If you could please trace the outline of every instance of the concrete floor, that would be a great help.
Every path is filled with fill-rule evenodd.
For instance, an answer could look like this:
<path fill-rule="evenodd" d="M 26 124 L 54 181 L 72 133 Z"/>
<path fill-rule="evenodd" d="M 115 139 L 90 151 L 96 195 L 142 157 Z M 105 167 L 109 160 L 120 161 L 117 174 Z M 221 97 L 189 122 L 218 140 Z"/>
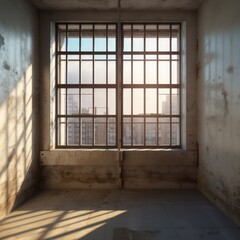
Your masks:
<path fill-rule="evenodd" d="M 197 240 L 201 239 L 208 240 L 240 240 L 240 229 L 235 225 L 202 195 L 197 190 L 141 190 L 137 191 L 131 190 L 73 190 L 69 191 L 59 190 L 48 190 L 40 193 L 23 205 L 14 211 L 6 218 L 0 222 L 0 239 L 58 239 L 107 240 Z"/>

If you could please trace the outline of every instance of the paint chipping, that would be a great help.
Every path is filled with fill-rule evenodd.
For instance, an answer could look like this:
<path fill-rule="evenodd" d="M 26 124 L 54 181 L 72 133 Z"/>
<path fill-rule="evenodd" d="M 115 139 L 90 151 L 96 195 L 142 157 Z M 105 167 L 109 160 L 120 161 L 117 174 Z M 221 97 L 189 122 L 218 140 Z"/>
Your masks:
<path fill-rule="evenodd" d="M 3 64 L 3 68 L 8 71 L 10 70 L 10 66 L 5 62 Z"/>
<path fill-rule="evenodd" d="M 4 41 L 5 41 L 2 35 L 0 33 L 0 50 L 2 46 L 3 47 L 5 43 Z"/>
<path fill-rule="evenodd" d="M 233 66 L 229 66 L 227 69 L 227 73 L 230 74 L 232 74 L 234 71 L 234 67 Z"/>

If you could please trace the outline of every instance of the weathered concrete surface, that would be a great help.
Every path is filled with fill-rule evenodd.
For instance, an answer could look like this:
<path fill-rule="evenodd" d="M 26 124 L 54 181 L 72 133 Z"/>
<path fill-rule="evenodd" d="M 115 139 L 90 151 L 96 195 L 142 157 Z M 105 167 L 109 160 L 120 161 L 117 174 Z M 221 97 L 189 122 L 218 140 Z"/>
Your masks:
<path fill-rule="evenodd" d="M 0 115 L 1 119 L 0 122 L 0 218 L 7 214 L 15 206 L 31 195 L 35 190 L 38 180 L 38 129 L 37 125 L 38 117 L 38 98 L 37 94 L 38 70 L 38 14 L 28 2 L 24 0 L 2 0 L 0 4 Z"/>
<path fill-rule="evenodd" d="M 195 190 L 69 190 L 48 190 L 42 192 L 6 217 L 3 221 L 0 221 L 0 239 L 10 239 L 37 240 L 41 239 L 94 240 L 178 240 L 188 239 L 190 240 L 209 239 L 215 239 L 240 240 L 240 230 L 199 192 Z"/>
<path fill-rule="evenodd" d="M 197 157 L 195 151 L 128 151 L 123 151 L 122 174 L 122 183 L 124 188 L 129 189 L 145 189 L 168 188 L 195 188 L 197 184 Z"/>
<path fill-rule="evenodd" d="M 119 178 L 121 169 L 120 171 L 119 155 L 117 151 L 67 151 L 61 150 L 59 151 L 45 151 L 41 152 L 40 162 L 42 166 L 41 183 L 42 188 L 59 189 L 70 189 L 93 188 L 93 189 L 100 188 L 116 189 L 121 187 L 121 182 Z"/>
<path fill-rule="evenodd" d="M 116 151 L 70 151 L 60 150 L 58 151 L 45 151 L 41 152 L 41 163 L 42 167 L 41 186 L 47 189 L 73 189 L 90 188 L 95 189 L 100 188 L 117 189 L 115 188 L 134 189 L 145 189 L 168 188 L 195 188 L 197 184 L 197 159 L 195 151 L 122 151 L 120 154 Z"/>
<path fill-rule="evenodd" d="M 99 10 L 114 9 L 118 8 L 118 0 L 60 0 L 62 1 L 56 0 L 30 0 L 37 8 L 47 10 L 86 10 L 95 9 Z M 121 0 L 120 2 L 121 8 L 126 9 L 134 9 L 132 10 L 140 9 L 144 10 L 148 9 L 159 10 L 192 10 L 196 9 L 201 5 L 204 0 L 184 0 L 178 1 L 180 0 L 150 0 L 152 1 L 144 0 Z"/>
<path fill-rule="evenodd" d="M 239 16 L 240 2 L 237 0 L 231 0 L 227 1 L 221 0 L 208 0 L 201 8 L 199 14 L 199 91 L 199 129 L 199 148 L 200 152 L 199 173 L 199 186 L 202 192 L 212 199 L 215 204 L 216 204 L 240 224 L 240 113 L 239 109 L 240 103 L 240 14 Z"/>
<path fill-rule="evenodd" d="M 154 21 L 179 21 L 183 23 L 182 54 L 182 64 L 183 68 L 182 75 L 183 99 L 182 103 L 183 147 L 182 151 L 152 151 L 150 150 L 145 153 L 141 151 L 123 152 L 123 160 L 117 152 L 106 151 L 94 151 L 91 156 L 85 151 L 78 150 L 64 151 L 56 150 L 54 145 L 55 133 L 54 125 L 55 121 L 54 108 L 55 110 L 54 73 L 55 62 L 54 41 L 55 43 L 54 26 L 50 24 L 55 21 L 105 21 L 118 22 L 118 16 L 116 11 L 42 11 L 41 16 L 40 28 L 41 44 L 41 93 L 40 97 L 41 103 L 41 116 L 44 116 L 40 123 L 41 133 L 41 140 L 40 147 L 46 157 L 41 157 L 42 167 L 42 186 L 46 188 L 62 187 L 63 188 L 119 188 L 120 183 L 125 188 L 143 188 L 196 187 L 197 171 L 196 143 L 197 135 L 197 130 L 196 126 L 197 116 L 197 91 L 196 70 L 197 50 L 196 46 L 197 30 L 197 23 L 196 12 L 174 11 L 169 12 L 149 11 L 123 11 L 121 17 L 122 21 Z M 119 180 L 119 164 L 122 166 L 121 176 Z M 110 154 L 116 154 L 116 158 Z M 49 48 L 51 53 L 49 59 Z M 104 165 L 99 166 L 99 162 Z"/>

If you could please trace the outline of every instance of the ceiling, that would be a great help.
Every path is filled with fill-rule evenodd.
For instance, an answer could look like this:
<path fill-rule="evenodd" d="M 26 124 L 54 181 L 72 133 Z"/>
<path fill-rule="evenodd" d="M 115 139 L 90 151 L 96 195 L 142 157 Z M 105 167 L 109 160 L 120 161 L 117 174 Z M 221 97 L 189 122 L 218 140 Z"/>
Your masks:
<path fill-rule="evenodd" d="M 43 10 L 110 10 L 118 8 L 118 0 L 30 0 L 36 8 Z M 199 8 L 204 0 L 120 0 L 121 9 L 128 10 L 195 10 Z"/>

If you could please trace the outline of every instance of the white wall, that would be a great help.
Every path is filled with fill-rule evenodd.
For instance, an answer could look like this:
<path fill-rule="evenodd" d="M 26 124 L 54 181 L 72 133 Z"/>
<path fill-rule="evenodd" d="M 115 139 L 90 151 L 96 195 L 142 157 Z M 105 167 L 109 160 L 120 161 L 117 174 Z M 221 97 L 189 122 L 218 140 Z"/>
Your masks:
<path fill-rule="evenodd" d="M 240 224 L 240 13 L 239 15 L 240 4 L 240 0 L 207 0 L 200 10 L 199 15 L 199 72 L 198 83 L 199 126 L 198 128 L 200 157 L 199 174 L 199 188 L 228 214 Z"/>
<path fill-rule="evenodd" d="M 15 206 L 31 195 L 36 188 L 38 180 L 37 178 L 38 162 L 38 129 L 37 118 L 38 120 L 37 89 L 38 75 L 37 71 L 38 59 L 38 14 L 28 2 L 24 0 L 1 0 L 0 5 L 0 219 L 5 215 Z"/>

